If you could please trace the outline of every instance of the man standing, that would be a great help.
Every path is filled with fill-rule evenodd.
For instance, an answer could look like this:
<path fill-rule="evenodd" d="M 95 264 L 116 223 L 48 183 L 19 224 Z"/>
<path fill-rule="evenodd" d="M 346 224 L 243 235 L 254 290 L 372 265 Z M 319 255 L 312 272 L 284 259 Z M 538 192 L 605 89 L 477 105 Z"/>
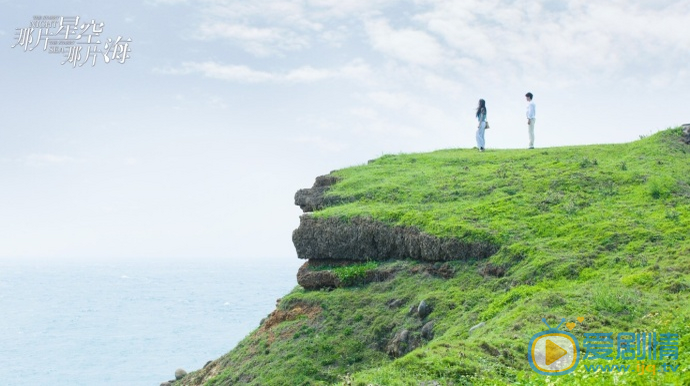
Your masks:
<path fill-rule="evenodd" d="M 528 126 L 529 140 L 529 149 L 534 149 L 534 127 L 536 119 L 535 118 L 535 104 L 532 100 L 534 95 L 529 91 L 525 96 L 528 103 L 526 111 L 527 122 Z"/>

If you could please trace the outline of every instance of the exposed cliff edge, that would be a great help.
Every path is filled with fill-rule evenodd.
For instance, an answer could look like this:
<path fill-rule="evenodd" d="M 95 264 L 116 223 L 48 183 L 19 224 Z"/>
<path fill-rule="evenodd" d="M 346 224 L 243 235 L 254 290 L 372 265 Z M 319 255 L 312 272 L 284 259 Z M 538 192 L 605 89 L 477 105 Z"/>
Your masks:
<path fill-rule="evenodd" d="M 319 260 L 350 260 L 357 261 L 403 259 L 437 262 L 437 261 L 464 260 L 470 258 L 487 258 L 498 251 L 499 246 L 489 242 L 467 242 L 457 238 L 440 238 L 426 234 L 413 227 L 390 226 L 370 218 L 358 217 L 347 220 L 336 218 L 321 218 L 306 214 L 300 217 L 300 225 L 293 233 L 293 241 L 299 258 Z"/>
<path fill-rule="evenodd" d="M 328 198 L 325 194 L 330 187 L 338 181 L 337 177 L 330 175 L 323 175 L 317 177 L 313 186 L 310 188 L 301 189 L 296 192 L 294 197 L 295 201 L 295 205 L 299 206 L 305 212 L 312 212 L 330 206 L 337 204 L 344 201 L 343 198 L 330 196 Z"/>
<path fill-rule="evenodd" d="M 496 243 L 485 241 L 468 241 L 458 238 L 440 238 L 425 233 L 414 227 L 392 226 L 368 217 L 356 217 L 349 219 L 334 217 L 316 217 L 309 212 L 355 200 L 346 197 L 330 196 L 325 193 L 339 180 L 336 176 L 324 175 L 317 177 L 312 188 L 300 189 L 295 195 L 295 203 L 306 213 L 300 217 L 300 225 L 293 233 L 292 238 L 298 258 L 313 261 L 333 261 L 339 264 L 367 261 L 412 260 L 431 262 L 444 262 L 453 260 L 484 259 L 496 253 L 501 247 Z M 307 262 L 297 274 L 298 284 L 308 289 L 316 289 L 343 285 L 334 275 L 326 270 L 311 271 Z M 386 274 L 379 274 L 383 277 L 390 277 Z"/>

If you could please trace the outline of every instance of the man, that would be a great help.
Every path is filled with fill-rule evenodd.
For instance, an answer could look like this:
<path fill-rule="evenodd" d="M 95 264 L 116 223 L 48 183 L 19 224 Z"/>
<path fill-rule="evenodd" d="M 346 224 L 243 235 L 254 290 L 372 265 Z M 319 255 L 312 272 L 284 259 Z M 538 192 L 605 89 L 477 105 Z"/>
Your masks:
<path fill-rule="evenodd" d="M 529 140 L 529 149 L 534 149 L 534 127 L 536 119 L 535 118 L 535 104 L 532 100 L 534 95 L 529 91 L 525 96 L 528 103 L 526 111 L 527 122 L 528 126 Z"/>

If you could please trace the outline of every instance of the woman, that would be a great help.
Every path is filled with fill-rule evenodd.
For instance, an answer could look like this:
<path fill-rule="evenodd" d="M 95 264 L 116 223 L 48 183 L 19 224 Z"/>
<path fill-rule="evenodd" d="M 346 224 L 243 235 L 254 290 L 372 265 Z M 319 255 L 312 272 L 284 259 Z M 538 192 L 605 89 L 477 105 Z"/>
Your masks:
<path fill-rule="evenodd" d="M 476 135 L 477 146 L 480 151 L 484 152 L 485 141 L 484 137 L 486 124 L 486 118 L 487 112 L 484 99 L 480 99 L 476 112 L 476 116 L 478 120 L 478 129 Z"/>

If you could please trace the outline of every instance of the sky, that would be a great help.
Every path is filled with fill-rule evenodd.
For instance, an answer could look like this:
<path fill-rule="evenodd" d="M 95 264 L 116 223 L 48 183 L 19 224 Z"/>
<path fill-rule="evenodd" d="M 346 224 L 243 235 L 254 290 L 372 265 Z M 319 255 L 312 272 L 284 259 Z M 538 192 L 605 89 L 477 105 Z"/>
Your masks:
<path fill-rule="evenodd" d="M 271 259 L 296 258 L 290 235 L 298 225 L 301 212 L 292 199 L 296 190 L 311 186 L 315 177 L 347 166 L 360 165 L 380 155 L 475 147 L 477 100 L 485 99 L 491 128 L 486 135 L 488 150 L 528 146 L 524 93 L 533 92 L 537 115 L 535 147 L 627 142 L 690 121 L 690 1 L 650 0 L 599 1 L 571 0 L 398 1 L 378 0 L 157 0 L 106 2 L 62 0 L 0 1 L 0 259 L 176 259 L 180 258 Z M 79 17 L 79 24 L 104 23 L 93 47 L 112 48 L 74 66 L 64 56 L 47 52 L 35 27 L 31 47 L 20 44 L 21 33 L 36 16 Z M 114 47 L 127 51 L 126 57 L 112 55 Z M 88 28 L 78 42 L 86 43 Z"/>

